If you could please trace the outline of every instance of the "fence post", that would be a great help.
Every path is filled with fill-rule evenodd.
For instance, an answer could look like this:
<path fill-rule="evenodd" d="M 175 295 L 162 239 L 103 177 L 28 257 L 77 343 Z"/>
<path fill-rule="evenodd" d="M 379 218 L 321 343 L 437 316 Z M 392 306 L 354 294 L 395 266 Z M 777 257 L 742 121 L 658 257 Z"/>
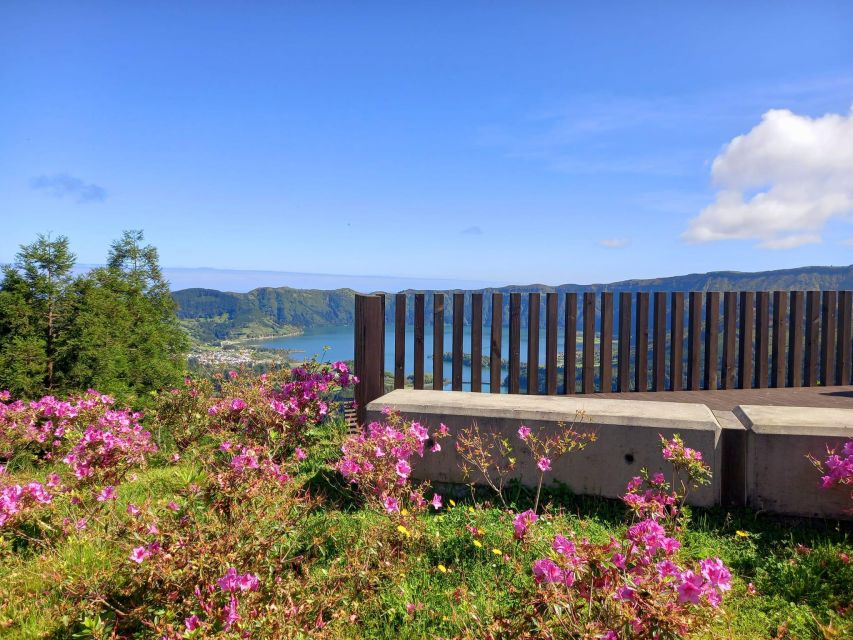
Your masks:
<path fill-rule="evenodd" d="M 360 379 L 355 389 L 355 399 L 357 406 L 357 420 L 360 425 L 364 424 L 367 404 L 384 394 L 385 318 L 385 294 L 360 295 L 355 294 L 355 374 Z"/>

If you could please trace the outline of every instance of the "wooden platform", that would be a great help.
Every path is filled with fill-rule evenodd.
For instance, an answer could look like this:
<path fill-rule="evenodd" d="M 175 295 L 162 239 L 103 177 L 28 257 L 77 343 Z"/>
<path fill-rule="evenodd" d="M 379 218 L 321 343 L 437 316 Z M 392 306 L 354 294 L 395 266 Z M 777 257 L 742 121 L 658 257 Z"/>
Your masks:
<path fill-rule="evenodd" d="M 684 403 L 701 403 L 707 405 L 711 410 L 732 411 L 736 405 L 759 405 L 839 408 L 853 409 L 853 385 L 843 386 L 752 389 L 680 391 L 605 393 L 595 393 L 594 397 L 603 398 L 679 402 Z"/>

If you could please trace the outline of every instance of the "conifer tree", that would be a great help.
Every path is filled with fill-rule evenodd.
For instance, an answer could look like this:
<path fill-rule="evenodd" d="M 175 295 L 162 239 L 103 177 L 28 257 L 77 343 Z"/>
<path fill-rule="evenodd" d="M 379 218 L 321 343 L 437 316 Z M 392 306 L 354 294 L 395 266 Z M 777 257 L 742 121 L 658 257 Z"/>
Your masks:
<path fill-rule="evenodd" d="M 3 279 L 0 283 L 0 388 L 7 388 L 20 395 L 32 396 L 42 392 L 52 393 L 63 386 L 64 378 L 59 362 L 67 339 L 71 308 L 72 270 L 76 259 L 65 236 L 54 239 L 40 234 L 35 242 L 21 247 L 14 264 L 3 269 Z"/>

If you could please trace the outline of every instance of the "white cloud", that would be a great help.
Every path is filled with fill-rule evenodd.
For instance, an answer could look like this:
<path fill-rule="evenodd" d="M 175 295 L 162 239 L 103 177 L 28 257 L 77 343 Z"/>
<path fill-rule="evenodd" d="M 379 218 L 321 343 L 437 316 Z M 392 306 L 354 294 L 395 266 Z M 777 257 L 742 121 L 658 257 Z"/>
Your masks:
<path fill-rule="evenodd" d="M 612 238 L 608 239 L 603 239 L 598 241 L 598 245 L 603 247 L 612 249 L 625 247 L 629 244 L 629 240 L 625 238 Z"/>
<path fill-rule="evenodd" d="M 828 114 L 818 118 L 810 118 L 783 109 L 766 111 L 759 124 L 746 134 L 735 137 L 713 161 L 712 177 L 719 189 L 716 200 L 691 221 L 683 237 L 690 242 L 706 242 L 731 239 L 757 240 L 761 248 L 785 249 L 821 241 L 820 231 L 831 218 L 845 218 L 853 215 L 853 110 L 846 115 Z"/>

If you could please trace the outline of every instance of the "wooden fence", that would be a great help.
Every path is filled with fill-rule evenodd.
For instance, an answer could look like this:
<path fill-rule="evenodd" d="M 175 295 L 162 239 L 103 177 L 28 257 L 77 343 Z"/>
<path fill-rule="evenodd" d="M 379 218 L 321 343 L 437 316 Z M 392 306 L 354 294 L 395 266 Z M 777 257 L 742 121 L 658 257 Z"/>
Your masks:
<path fill-rule="evenodd" d="M 851 385 L 853 292 L 847 291 L 709 292 L 607 292 L 563 293 L 528 293 L 526 393 L 567 394 L 606 391 L 649 391 Z M 355 295 L 355 370 L 361 381 L 356 390 L 356 401 L 361 408 L 385 392 L 385 294 Z M 483 293 L 469 293 L 470 312 L 466 315 L 466 294 L 452 293 L 450 385 L 452 390 L 463 390 L 463 358 L 470 353 L 471 369 L 470 392 L 482 392 L 483 333 Z M 501 393 L 505 367 L 508 393 L 521 393 L 521 293 L 509 293 L 508 354 L 502 353 L 504 322 L 502 293 L 492 293 L 489 362 L 489 392 Z M 423 390 L 425 379 L 425 294 L 395 294 L 393 388 L 406 387 L 406 311 L 410 298 L 414 305 L 414 343 L 412 387 Z M 445 388 L 445 294 L 435 293 L 433 297 L 432 389 Z M 544 381 L 540 381 L 540 340 L 544 323 Z M 466 317 L 471 327 L 467 353 L 463 342 Z M 562 345 L 558 344 L 558 324 L 563 323 Z M 558 367 L 558 352 L 563 351 L 563 367 Z M 563 318 L 558 317 L 559 306 L 564 308 Z M 579 353 L 576 335 L 582 335 Z"/>

